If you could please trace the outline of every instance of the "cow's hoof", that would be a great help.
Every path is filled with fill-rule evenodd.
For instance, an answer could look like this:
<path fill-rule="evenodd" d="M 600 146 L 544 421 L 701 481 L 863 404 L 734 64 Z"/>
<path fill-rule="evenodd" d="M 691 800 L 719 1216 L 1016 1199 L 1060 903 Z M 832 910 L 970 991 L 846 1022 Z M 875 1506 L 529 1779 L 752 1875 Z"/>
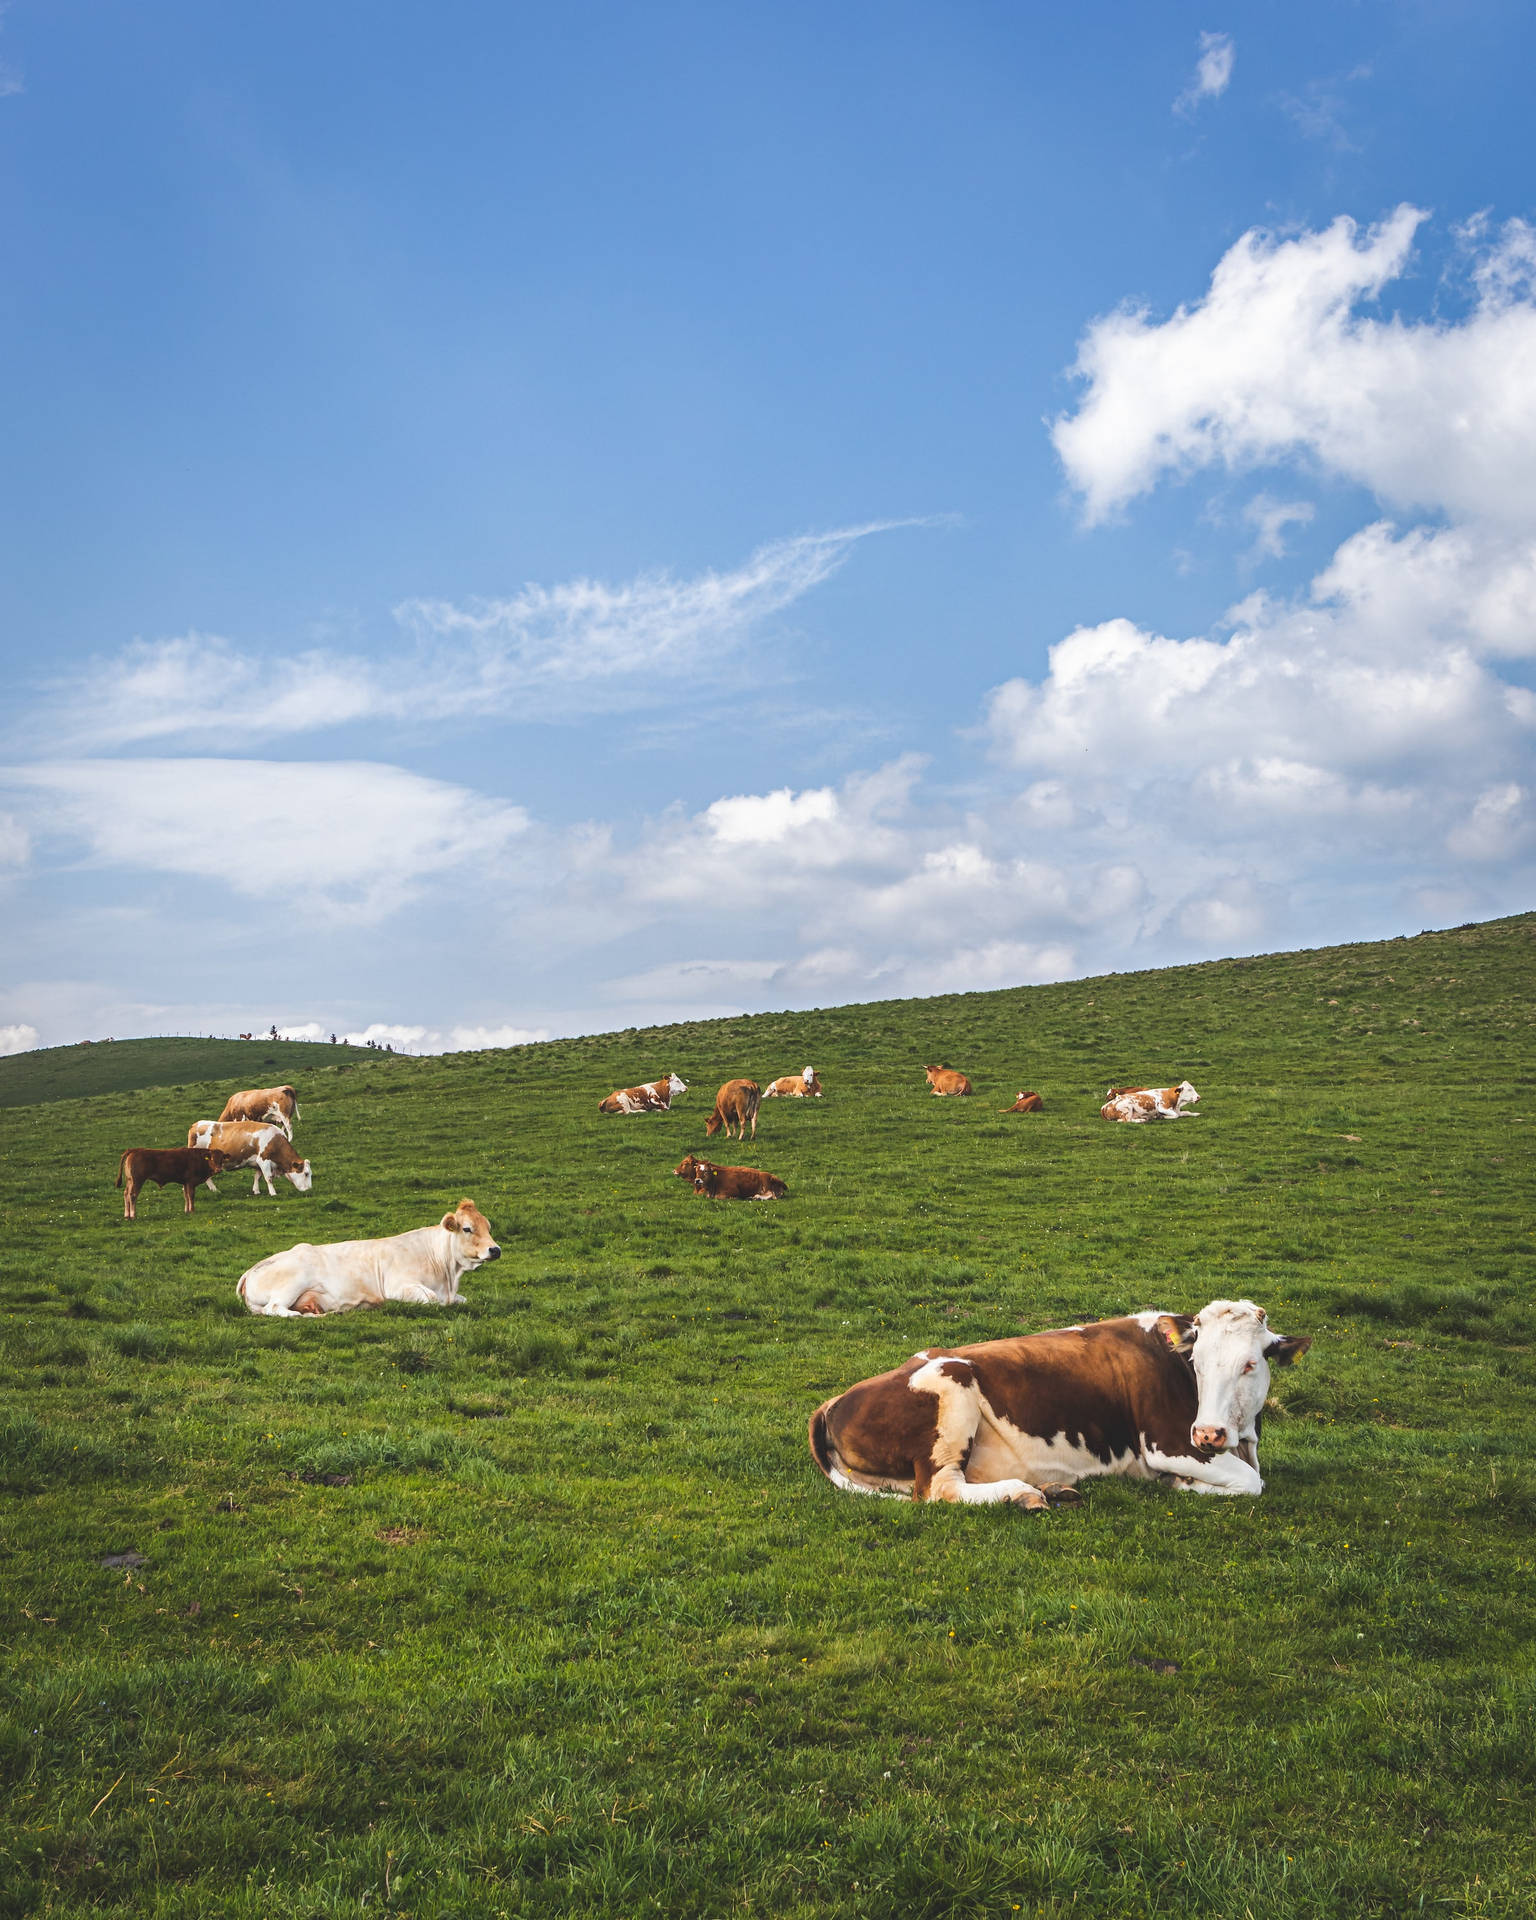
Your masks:
<path fill-rule="evenodd" d="M 1083 1495 L 1075 1485 L 1063 1483 L 1048 1485 L 1042 1490 L 1046 1500 L 1052 1506 L 1080 1506 L 1083 1502 Z"/>
<path fill-rule="evenodd" d="M 1030 1486 L 1011 1496 L 1008 1503 L 1020 1509 L 1032 1511 L 1046 1509 L 1049 1503 L 1044 1493 Z"/>

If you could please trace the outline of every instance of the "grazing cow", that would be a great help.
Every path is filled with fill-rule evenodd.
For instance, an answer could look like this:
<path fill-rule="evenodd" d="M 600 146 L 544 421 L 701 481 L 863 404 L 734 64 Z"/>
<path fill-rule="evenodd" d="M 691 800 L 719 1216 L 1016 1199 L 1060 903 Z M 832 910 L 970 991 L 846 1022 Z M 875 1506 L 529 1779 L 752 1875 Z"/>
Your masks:
<path fill-rule="evenodd" d="M 230 1096 L 219 1118 L 222 1122 L 250 1122 L 277 1125 L 288 1140 L 292 1140 L 292 1123 L 300 1116 L 295 1091 L 290 1085 L 265 1089 L 243 1091 Z"/>
<path fill-rule="evenodd" d="M 191 1214 L 194 1210 L 193 1196 L 196 1185 L 205 1184 L 210 1192 L 217 1192 L 212 1176 L 228 1164 L 227 1156 L 219 1150 L 189 1148 L 167 1149 L 129 1149 L 121 1155 L 116 1185 L 124 1190 L 124 1218 L 136 1219 L 137 1196 L 145 1184 L 182 1186 L 184 1194 L 184 1213 Z"/>
<path fill-rule="evenodd" d="M 675 1072 L 657 1081 L 615 1091 L 600 1102 L 598 1111 L 605 1114 L 633 1114 L 669 1110 L 673 1098 L 687 1091 L 687 1086 Z"/>
<path fill-rule="evenodd" d="M 785 1076 L 772 1081 L 763 1091 L 763 1099 L 777 1097 L 800 1098 L 823 1097 L 823 1088 L 813 1067 L 807 1066 L 800 1075 Z"/>
<path fill-rule="evenodd" d="M 264 1178 L 269 1196 L 275 1197 L 274 1175 L 286 1176 L 299 1192 L 310 1192 L 312 1185 L 311 1161 L 300 1158 L 276 1125 L 260 1125 L 248 1122 L 200 1121 L 188 1128 L 188 1147 L 220 1148 L 230 1169 L 254 1168 L 252 1193 L 257 1194 Z"/>
<path fill-rule="evenodd" d="M 1178 1490 L 1257 1496 L 1263 1489 L 1256 1453 L 1271 1365 L 1289 1365 L 1310 1347 L 1310 1336 L 1286 1338 L 1270 1330 L 1263 1310 L 1247 1300 L 1216 1300 L 1194 1315 L 1151 1312 L 959 1348 L 928 1350 L 826 1402 L 810 1418 L 812 1456 L 833 1484 L 844 1490 L 919 1499 L 1042 1508 L 1054 1498 L 1073 1498 L 1078 1480 L 1105 1474 L 1162 1479 Z"/>
<path fill-rule="evenodd" d="M 722 1166 L 702 1161 L 694 1178 L 694 1193 L 710 1197 L 743 1200 L 777 1200 L 787 1196 L 787 1184 L 778 1177 L 754 1168 Z"/>
<path fill-rule="evenodd" d="M 489 1223 L 468 1197 L 435 1225 L 384 1238 L 315 1245 L 304 1243 L 262 1260 L 242 1275 L 236 1290 L 251 1312 L 281 1317 L 328 1314 L 393 1301 L 451 1306 L 463 1302 L 458 1286 L 463 1275 L 501 1256 Z"/>
<path fill-rule="evenodd" d="M 1039 1093 L 1034 1091 L 1020 1091 L 1014 1104 L 1009 1109 L 999 1110 L 1005 1113 L 1028 1113 L 1043 1111 L 1043 1100 Z"/>
<path fill-rule="evenodd" d="M 942 1065 L 934 1065 L 923 1068 L 928 1082 L 935 1096 L 970 1096 L 973 1091 L 971 1082 L 964 1073 Z"/>
<path fill-rule="evenodd" d="M 1171 1087 L 1154 1089 L 1133 1088 L 1109 1089 L 1110 1097 L 1101 1110 L 1101 1117 L 1114 1121 L 1141 1123 L 1157 1119 L 1175 1119 L 1183 1117 L 1196 1117 L 1185 1112 L 1184 1108 L 1198 1102 L 1200 1095 L 1187 1080 Z"/>
<path fill-rule="evenodd" d="M 723 1084 L 717 1094 L 713 1111 L 706 1121 L 706 1135 L 712 1138 L 723 1126 L 728 1138 L 732 1136 L 732 1126 L 736 1128 L 735 1138 L 745 1138 L 748 1125 L 754 1140 L 757 1114 L 762 1091 L 757 1083 L 748 1079 L 736 1079 Z"/>

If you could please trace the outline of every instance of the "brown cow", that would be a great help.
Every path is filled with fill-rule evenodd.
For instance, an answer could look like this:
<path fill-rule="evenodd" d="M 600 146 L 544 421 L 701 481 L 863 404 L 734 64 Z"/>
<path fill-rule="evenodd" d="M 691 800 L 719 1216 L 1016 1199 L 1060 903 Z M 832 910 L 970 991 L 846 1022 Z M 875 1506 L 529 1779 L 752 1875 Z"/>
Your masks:
<path fill-rule="evenodd" d="M 687 1091 L 687 1086 L 675 1072 L 655 1082 L 618 1090 L 605 1097 L 599 1104 L 599 1112 L 605 1114 L 631 1114 L 669 1110 L 673 1098 Z"/>
<path fill-rule="evenodd" d="M 819 1098 L 823 1096 L 823 1088 L 813 1067 L 807 1066 L 800 1075 L 783 1076 L 774 1080 L 764 1089 L 763 1098 L 785 1097 L 790 1098 Z"/>
<path fill-rule="evenodd" d="M 1043 1111 L 1043 1100 L 1039 1093 L 1034 1091 L 1020 1091 L 1013 1106 L 999 1111 L 1006 1113 L 1026 1113 Z"/>
<path fill-rule="evenodd" d="M 210 1192 L 217 1192 L 212 1175 L 224 1169 L 229 1157 L 218 1149 L 174 1148 L 174 1149 L 126 1149 L 121 1157 L 116 1185 L 124 1190 L 124 1218 L 136 1220 L 136 1203 L 139 1192 L 145 1184 L 182 1186 L 184 1194 L 184 1213 L 194 1212 L 193 1196 L 196 1185 L 205 1184 Z"/>
<path fill-rule="evenodd" d="M 776 1176 L 751 1167 L 728 1167 L 705 1162 L 701 1164 L 694 1180 L 694 1192 L 712 1198 L 724 1198 L 742 1200 L 777 1200 L 787 1196 L 787 1184 Z"/>
<path fill-rule="evenodd" d="M 942 1065 L 931 1065 L 924 1068 L 928 1083 L 936 1096 L 970 1096 L 973 1091 L 971 1082 L 964 1073 Z"/>
<path fill-rule="evenodd" d="M 1104 1474 L 1156 1479 L 1177 1489 L 1213 1494 L 1256 1495 L 1263 1491 L 1257 1452 L 1261 1414 L 1274 1364 L 1289 1365 L 1310 1347 L 1310 1336 L 1282 1337 L 1268 1327 L 1264 1310 L 1248 1300 L 1216 1300 L 1195 1315 L 1152 1312 L 959 1348 L 922 1350 L 893 1371 L 856 1385 L 818 1408 L 810 1420 L 809 1445 L 819 1468 L 842 1490 L 919 1499 L 1042 1508 L 1054 1497 L 1071 1497 L 1079 1479 Z"/>
<path fill-rule="evenodd" d="M 220 1122 L 250 1122 L 277 1125 L 288 1140 L 292 1140 L 292 1122 L 300 1117 L 294 1087 L 285 1086 L 239 1092 L 229 1097 L 219 1118 Z"/>
<path fill-rule="evenodd" d="M 708 1168 L 713 1164 L 695 1154 L 689 1152 L 673 1171 L 675 1176 L 693 1181 L 701 1170 Z"/>
<path fill-rule="evenodd" d="M 754 1139 L 761 1089 L 757 1083 L 749 1079 L 736 1079 L 723 1084 L 717 1094 L 714 1108 L 706 1123 L 706 1134 L 712 1138 L 723 1126 L 728 1138 L 732 1136 L 732 1126 L 736 1128 L 735 1138 L 745 1138 L 748 1125 Z"/>

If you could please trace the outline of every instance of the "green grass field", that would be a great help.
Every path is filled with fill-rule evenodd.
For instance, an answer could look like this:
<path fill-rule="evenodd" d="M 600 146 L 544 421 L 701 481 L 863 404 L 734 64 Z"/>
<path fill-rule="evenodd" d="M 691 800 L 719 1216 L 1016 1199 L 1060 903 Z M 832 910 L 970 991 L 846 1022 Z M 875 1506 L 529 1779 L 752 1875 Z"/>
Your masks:
<path fill-rule="evenodd" d="M 207 1916 L 781 1915 L 786 1916 L 1512 1916 L 1536 1913 L 1531 1128 L 1536 915 L 1420 938 L 979 995 L 755 1017 L 423 1061 L 372 1057 L 294 1068 L 315 1192 L 256 1199 L 237 1175 L 184 1219 L 179 1192 L 148 1190 L 132 1225 L 111 1182 L 124 1146 L 173 1144 L 250 1072 L 204 1084 L 161 1042 L 164 1085 L 124 1091 L 104 1047 L 80 1096 L 0 1113 L 5 1153 L 0 1548 L 6 1674 L 0 1914 Z M 1133 1482 L 1090 1482 L 1084 1507 L 1038 1515 L 863 1500 L 833 1492 L 806 1452 L 805 1417 L 826 1395 L 930 1342 L 960 1343 L 1079 1317 L 1249 1294 L 1313 1350 L 1275 1381 L 1260 1500 L 1206 1499 Z M 246 1265 L 287 1244 L 425 1225 L 467 1194 L 491 1217 L 505 1257 L 465 1283 L 470 1305 L 283 1323 L 245 1315 L 233 1287 Z M 821 1070 L 825 1101 L 769 1103 L 745 1159 L 789 1181 L 781 1206 L 710 1205 L 671 1177 L 725 1077 L 798 1071 Z M 1107 1083 L 1184 1075 L 1203 1093 L 1197 1119 L 1133 1129 L 1097 1119 Z M 675 1068 L 692 1088 L 668 1116 L 601 1119 L 602 1093 Z M 920 1066 L 941 1058 L 971 1073 L 978 1098 L 933 1100 Z M 1045 1095 L 1041 1116 L 999 1114 L 1027 1086 Z"/>

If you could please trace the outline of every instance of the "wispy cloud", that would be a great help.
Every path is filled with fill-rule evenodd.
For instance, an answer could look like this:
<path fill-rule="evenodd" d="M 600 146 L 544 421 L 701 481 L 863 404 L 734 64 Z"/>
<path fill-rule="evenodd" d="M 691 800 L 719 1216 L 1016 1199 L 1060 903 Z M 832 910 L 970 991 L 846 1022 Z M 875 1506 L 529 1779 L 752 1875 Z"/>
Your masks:
<path fill-rule="evenodd" d="M 1235 62 L 1235 45 L 1230 35 L 1222 32 L 1202 32 L 1200 36 L 1200 52 L 1195 71 L 1188 85 L 1174 102 L 1174 112 L 1186 115 L 1192 113 L 1203 101 L 1219 97 L 1229 86 Z"/>
<path fill-rule="evenodd" d="M 480 601 L 409 600 L 394 610 L 409 644 L 384 659 L 317 649 L 282 655 L 199 634 L 133 644 L 52 689 L 70 703 L 70 750 L 110 749 L 168 739 L 241 742 L 318 731 L 367 720 L 429 722 L 494 715 L 525 721 L 551 721 L 675 700 L 682 691 L 710 692 L 736 672 L 748 637 L 832 575 L 862 538 L 913 522 L 876 522 L 767 544 L 736 569 L 680 579 L 658 570 L 617 586 L 582 579 L 551 588 L 531 584 L 509 598 Z"/>

